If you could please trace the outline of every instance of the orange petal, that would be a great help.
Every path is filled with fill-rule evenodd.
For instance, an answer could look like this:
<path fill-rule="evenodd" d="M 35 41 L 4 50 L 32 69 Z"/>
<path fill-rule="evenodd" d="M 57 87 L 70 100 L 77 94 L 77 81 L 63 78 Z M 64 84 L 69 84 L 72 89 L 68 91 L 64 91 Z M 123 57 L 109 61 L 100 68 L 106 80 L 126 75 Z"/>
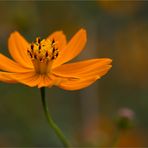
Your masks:
<path fill-rule="evenodd" d="M 17 32 L 13 32 L 10 36 L 8 41 L 8 45 L 9 51 L 14 60 L 16 61 L 25 67 L 30 68 L 34 67 L 33 66 L 33 65 L 30 58 L 29 57 L 27 53 L 27 49 L 29 48 L 29 43 Z"/>
<path fill-rule="evenodd" d="M 98 59 L 94 59 L 82 61 L 70 64 L 65 64 L 58 67 L 52 70 L 52 73 L 60 77 L 74 78 L 89 77 L 101 76 L 105 74 L 105 72 L 106 72 L 112 67 L 109 65 L 112 61 L 112 60 L 108 58 L 102 58 Z"/>
<path fill-rule="evenodd" d="M 13 79 L 12 80 L 11 73 L 5 72 L 0 72 L 0 80 L 1 82 L 10 83 L 17 83 L 17 81 Z"/>
<path fill-rule="evenodd" d="M 59 57 L 57 59 L 53 64 L 53 67 L 56 67 L 74 58 L 81 52 L 84 47 L 86 43 L 86 31 L 84 29 L 80 29 L 72 38 L 63 50 L 59 53 Z"/>
<path fill-rule="evenodd" d="M 23 67 L 17 63 L 13 61 L 5 56 L 1 54 L 0 55 L 0 61 L 3 61 L 1 62 L 0 63 L 0 70 L 12 72 L 25 72 L 29 70 L 29 69 Z"/>
<path fill-rule="evenodd" d="M 77 90 L 87 87 L 93 83 L 98 79 L 100 78 L 98 77 L 90 77 L 92 78 L 83 79 L 73 80 L 69 80 L 61 82 L 58 86 L 59 87 L 65 90 Z"/>
<path fill-rule="evenodd" d="M 11 78 L 19 83 L 21 83 L 31 87 L 37 86 L 40 82 L 41 80 L 41 75 L 38 75 L 32 71 L 33 72 L 19 73 L 12 73 L 10 76 Z"/>
<path fill-rule="evenodd" d="M 53 40 L 54 38 L 55 42 L 57 42 L 57 47 L 60 51 L 66 46 L 67 40 L 66 42 L 66 37 L 62 31 L 58 31 L 53 33 L 48 37 L 46 38 L 52 40 Z"/>
<path fill-rule="evenodd" d="M 41 76 L 41 80 L 39 84 L 38 83 L 38 88 L 45 87 L 52 87 L 54 83 L 54 80 L 50 78 L 52 77 L 47 75 L 46 75 L 42 75 L 44 76 Z"/>
<path fill-rule="evenodd" d="M 84 79 L 91 77 L 97 77 L 101 78 L 103 76 L 109 71 L 112 66 L 110 65 L 106 65 L 105 67 L 101 67 L 98 71 L 96 70 L 89 73 L 88 74 L 86 73 L 82 75 L 81 74 L 81 78 L 86 78 Z"/>

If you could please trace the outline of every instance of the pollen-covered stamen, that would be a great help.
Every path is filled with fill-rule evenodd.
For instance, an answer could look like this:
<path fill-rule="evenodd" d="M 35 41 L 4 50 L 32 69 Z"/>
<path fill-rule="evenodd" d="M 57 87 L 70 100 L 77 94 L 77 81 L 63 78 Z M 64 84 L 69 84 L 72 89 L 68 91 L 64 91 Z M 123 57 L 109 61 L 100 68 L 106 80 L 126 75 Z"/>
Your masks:
<path fill-rule="evenodd" d="M 36 41 L 39 45 L 41 41 L 41 39 L 42 38 L 38 37 L 37 36 Z"/>
<path fill-rule="evenodd" d="M 53 39 L 52 41 L 48 39 L 44 40 L 46 39 L 41 40 L 39 37 L 37 37 L 35 42 L 33 43 L 31 43 L 30 47 L 27 51 L 27 52 L 33 63 L 35 68 L 36 72 L 41 74 L 45 74 L 50 72 L 53 61 L 58 57 L 59 51 L 56 47 L 56 41 Z"/>
<path fill-rule="evenodd" d="M 39 52 L 41 49 L 41 44 L 39 44 Z"/>
<path fill-rule="evenodd" d="M 55 41 L 53 38 L 52 42 L 52 46 L 55 42 Z"/>
<path fill-rule="evenodd" d="M 30 50 L 27 50 L 28 55 L 29 53 L 30 58 L 32 58 L 32 52 L 31 54 Z"/>
<path fill-rule="evenodd" d="M 32 42 L 31 46 L 31 50 L 33 50 L 34 46 Z"/>
<path fill-rule="evenodd" d="M 46 50 L 46 55 L 45 55 L 47 59 L 48 55 L 48 52 Z"/>

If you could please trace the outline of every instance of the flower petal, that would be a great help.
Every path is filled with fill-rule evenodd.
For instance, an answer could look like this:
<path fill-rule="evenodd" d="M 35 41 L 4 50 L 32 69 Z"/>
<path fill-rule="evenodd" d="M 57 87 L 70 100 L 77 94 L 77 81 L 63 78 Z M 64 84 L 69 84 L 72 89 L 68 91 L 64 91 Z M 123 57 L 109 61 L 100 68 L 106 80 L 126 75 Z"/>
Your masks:
<path fill-rule="evenodd" d="M 12 80 L 11 73 L 5 72 L 0 72 L 0 80 L 1 82 L 10 83 L 17 83 L 17 81 L 13 79 Z"/>
<path fill-rule="evenodd" d="M 46 38 L 52 40 L 50 41 L 55 40 L 56 43 L 57 41 L 57 47 L 60 51 L 66 46 L 67 40 L 66 42 L 66 37 L 62 31 L 57 31 L 51 34 L 51 35 Z"/>
<path fill-rule="evenodd" d="M 9 51 L 14 60 L 16 61 L 25 67 L 30 68 L 34 67 L 33 66 L 33 65 L 30 58 L 29 57 L 27 53 L 27 50 L 29 46 L 29 43 L 17 32 L 13 32 L 10 36 L 8 41 L 8 45 Z"/>
<path fill-rule="evenodd" d="M 81 52 L 84 47 L 86 43 L 86 31 L 84 29 L 80 29 L 72 38 L 62 51 L 59 53 L 59 57 L 57 58 L 53 64 L 53 67 L 56 67 L 74 58 Z"/>
<path fill-rule="evenodd" d="M 11 72 L 25 72 L 29 70 L 29 69 L 23 67 L 17 63 L 13 61 L 5 56 L 1 54 L 0 55 L 0 61 L 3 61 L 1 62 L 0 63 L 0 70 Z"/>
<path fill-rule="evenodd" d="M 71 80 L 64 81 L 60 83 L 59 83 L 58 87 L 59 87 L 65 90 L 77 90 L 87 87 L 93 83 L 98 79 L 100 78 L 98 77 L 90 77 L 86 79 Z"/>
<path fill-rule="evenodd" d="M 109 65 L 112 61 L 112 60 L 108 58 L 102 58 L 98 59 L 94 59 L 82 61 L 70 64 L 65 64 L 58 67 L 52 70 L 52 73 L 60 77 L 65 77 L 70 78 L 68 77 L 75 78 L 88 77 L 103 76 L 101 75 L 105 74 L 105 70 L 106 72 L 112 67 Z"/>
<path fill-rule="evenodd" d="M 45 87 L 52 87 L 54 83 L 54 81 L 51 77 L 51 76 L 46 75 L 42 75 L 40 83 L 38 84 L 38 88 Z"/>
<path fill-rule="evenodd" d="M 19 73 L 11 73 L 10 76 L 11 78 L 19 83 L 21 83 L 31 87 L 37 86 L 40 82 L 41 80 L 41 75 L 38 75 L 32 71 L 33 72 Z"/>

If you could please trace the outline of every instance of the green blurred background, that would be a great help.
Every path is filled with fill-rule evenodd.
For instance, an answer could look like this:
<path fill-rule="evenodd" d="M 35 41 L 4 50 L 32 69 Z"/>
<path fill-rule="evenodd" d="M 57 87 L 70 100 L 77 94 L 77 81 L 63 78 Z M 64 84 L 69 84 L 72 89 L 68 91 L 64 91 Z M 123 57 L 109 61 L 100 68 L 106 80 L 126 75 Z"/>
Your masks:
<path fill-rule="evenodd" d="M 7 43 L 10 33 L 15 30 L 19 31 L 22 34 L 31 42 L 38 36 L 45 38 L 51 33 L 57 30 L 63 30 L 67 36 L 68 40 L 81 28 L 86 28 L 88 36 L 87 44 L 84 51 L 75 60 L 81 60 L 91 58 L 108 57 L 113 59 L 113 66 L 110 72 L 105 76 L 89 87 L 79 91 L 65 91 L 55 87 L 47 90 L 47 98 L 51 114 L 59 126 L 74 146 L 96 146 L 105 145 L 111 140 L 115 133 L 115 120 L 118 110 L 124 107 L 131 109 L 135 112 L 134 128 L 122 134 L 119 139 L 119 146 L 148 146 L 147 135 L 148 137 L 148 120 L 147 116 L 148 110 L 148 1 L 99 1 L 37 1 L 0 1 L 0 52 L 8 56 Z M 18 147 L 25 146 L 33 147 L 54 146 L 61 146 L 61 144 L 53 132 L 48 126 L 43 113 L 39 90 L 36 88 L 32 88 L 19 84 L 8 84 L 0 83 L 0 146 Z"/>

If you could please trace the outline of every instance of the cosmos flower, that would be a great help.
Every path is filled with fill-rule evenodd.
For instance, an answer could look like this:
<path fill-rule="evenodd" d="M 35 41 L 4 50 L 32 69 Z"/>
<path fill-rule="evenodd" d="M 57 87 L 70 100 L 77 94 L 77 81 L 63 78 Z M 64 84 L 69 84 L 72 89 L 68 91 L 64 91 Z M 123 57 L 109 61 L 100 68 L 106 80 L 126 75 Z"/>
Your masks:
<path fill-rule="evenodd" d="M 38 36 L 35 41 L 30 44 L 22 35 L 17 32 L 13 32 L 10 36 L 8 42 L 8 48 L 10 54 L 14 60 L 8 58 L 2 54 L 0 54 L 0 81 L 8 83 L 21 83 L 31 87 L 37 86 L 39 88 L 44 87 L 48 87 L 57 86 L 63 89 L 68 90 L 76 90 L 84 88 L 88 86 L 107 73 L 111 66 L 110 64 L 112 60 L 108 58 L 92 59 L 77 62 L 73 63 L 66 63 L 76 57 L 83 49 L 86 43 L 86 32 L 84 29 L 80 29 L 72 38 L 67 44 L 66 38 L 62 31 L 55 32 L 46 38 L 41 40 Z"/>

